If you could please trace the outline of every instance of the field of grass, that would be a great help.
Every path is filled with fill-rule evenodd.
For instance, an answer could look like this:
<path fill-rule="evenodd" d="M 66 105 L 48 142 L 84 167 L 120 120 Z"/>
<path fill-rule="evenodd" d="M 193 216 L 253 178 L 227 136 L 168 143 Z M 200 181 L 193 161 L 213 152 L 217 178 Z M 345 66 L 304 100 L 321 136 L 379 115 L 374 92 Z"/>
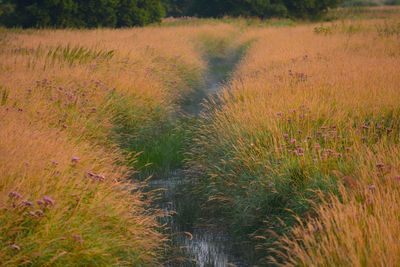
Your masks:
<path fill-rule="evenodd" d="M 220 39 L 229 38 L 236 31 L 231 27 L 222 25 L 213 27 L 206 26 L 193 28 L 185 27 L 170 29 L 153 28 L 118 30 L 0 30 L 0 174 L 0 253 L 1 263 L 8 266 L 25 264 L 42 265 L 46 263 L 52 265 L 152 265 L 160 258 L 159 253 L 165 237 L 159 233 L 158 212 L 149 207 L 149 197 L 141 192 L 142 183 L 127 180 L 131 177 L 143 179 L 154 173 L 167 170 L 170 166 L 181 164 L 179 126 L 176 120 L 180 105 L 202 82 L 206 63 L 203 58 L 207 51 L 204 44 L 219 46 Z"/>
<path fill-rule="evenodd" d="M 400 8 L 377 8 L 347 20 L 343 10 L 333 16 L 342 20 L 313 24 L 279 20 L 264 21 L 239 19 L 166 21 L 160 26 L 114 30 L 36 30 L 0 29 L 0 264 L 6 266 L 26 265 L 75 266 L 152 266 L 160 264 L 167 237 L 158 219 L 164 213 L 151 206 L 153 195 L 142 190 L 151 176 L 162 177 L 177 169 L 186 168 L 195 179 L 187 194 L 196 195 L 204 214 L 223 224 L 232 236 L 256 252 L 245 255 L 249 261 L 264 264 L 338 266 L 399 265 L 400 247 L 396 239 L 400 230 L 398 205 L 400 172 Z M 245 53 L 217 98 L 209 101 L 199 119 L 182 114 L 200 103 L 201 90 L 211 82 L 206 79 L 227 71 L 218 69 L 218 61 Z"/>
<path fill-rule="evenodd" d="M 219 99 L 221 107 L 204 115 L 189 165 L 204 175 L 198 182 L 197 189 L 205 195 L 203 209 L 216 210 L 224 225 L 228 223 L 232 234 L 241 238 L 246 237 L 257 250 L 256 261 L 268 263 L 268 250 L 277 248 L 275 237 L 286 233 L 285 246 L 288 254 L 279 253 L 274 260 L 286 262 L 289 257 L 293 265 L 344 266 L 362 266 L 370 263 L 378 265 L 395 266 L 399 260 L 398 246 L 393 240 L 398 232 L 398 208 L 392 207 L 400 195 L 397 185 L 400 173 L 399 157 L 400 103 L 400 75 L 399 19 L 346 21 L 286 28 L 250 29 L 242 38 L 258 36 Z M 293 240 L 291 227 L 309 216 L 317 219 L 296 228 Z M 326 196 L 326 200 L 321 202 L 321 194 Z"/>

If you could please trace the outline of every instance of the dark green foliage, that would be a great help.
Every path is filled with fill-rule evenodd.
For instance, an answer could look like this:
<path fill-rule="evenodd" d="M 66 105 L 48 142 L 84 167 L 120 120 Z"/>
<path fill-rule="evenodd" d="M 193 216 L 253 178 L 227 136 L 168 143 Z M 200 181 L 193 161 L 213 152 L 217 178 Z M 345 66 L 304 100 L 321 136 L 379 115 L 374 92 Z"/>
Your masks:
<path fill-rule="evenodd" d="M 5 0 L 3 4 L 0 1 L 0 23 L 8 27 L 20 26 L 25 28 L 30 27 L 59 27 L 63 28 L 67 27 L 82 28 L 109 27 L 121 27 L 140 26 L 155 22 L 160 22 L 164 15 L 164 11 L 159 0 L 88 0 L 84 1 L 72 0 Z M 7 8 L 7 12 L 2 12 L 3 6 Z"/>
<path fill-rule="evenodd" d="M 339 6 L 342 0 L 284 0 L 284 3 L 288 10 L 290 15 L 294 17 L 303 18 L 310 18 L 312 19 L 319 18 L 327 12 L 329 8 L 334 8 Z"/>
<path fill-rule="evenodd" d="M 2 14 L 6 14 L 12 12 L 13 8 L 13 6 L 7 3 L 6 3 L 2 0 L 0 0 L 0 17 Z"/>
<path fill-rule="evenodd" d="M 361 7 L 374 6 L 378 6 L 378 3 L 376 1 L 368 0 L 346 0 L 342 2 L 341 6 L 344 7 Z"/>
<path fill-rule="evenodd" d="M 385 5 L 400 5 L 400 0 L 387 0 L 383 3 L 385 3 Z"/>
<path fill-rule="evenodd" d="M 163 5 L 166 12 L 166 16 L 180 17 L 188 14 L 188 10 L 193 3 L 193 0 L 162 0 Z"/>
<path fill-rule="evenodd" d="M 287 12 L 286 8 L 281 1 L 277 0 L 267 0 L 263 1 L 257 0 L 231 0 L 227 1 L 217 0 L 205 0 L 203 1 L 194 1 L 192 5 L 188 11 L 193 15 L 197 15 L 203 17 L 218 17 L 226 15 L 233 16 L 239 16 L 250 17 L 255 16 L 263 18 L 275 16 L 278 17 L 286 16 Z"/>
<path fill-rule="evenodd" d="M 164 5 L 169 15 L 174 16 L 179 16 L 186 15 L 204 17 L 212 17 L 233 16 L 269 18 L 270 17 L 287 17 L 287 16 L 299 18 L 319 18 L 330 8 L 336 7 L 340 4 L 341 0 L 163 0 Z"/>

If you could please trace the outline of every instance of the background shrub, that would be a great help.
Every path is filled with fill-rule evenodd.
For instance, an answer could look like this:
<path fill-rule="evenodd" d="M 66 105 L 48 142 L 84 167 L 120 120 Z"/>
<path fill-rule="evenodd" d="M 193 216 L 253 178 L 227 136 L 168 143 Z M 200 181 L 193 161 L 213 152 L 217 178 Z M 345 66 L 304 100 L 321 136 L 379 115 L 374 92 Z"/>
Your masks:
<path fill-rule="evenodd" d="M 25 28 L 30 27 L 50 27 L 65 28 L 69 27 L 80 28 L 111 27 L 120 27 L 141 26 L 155 22 L 160 22 L 165 13 L 159 0 L 89 0 L 85 1 L 69 0 L 30 0 L 26 1 L 18 0 L 7 0 L 0 4 L 0 23 L 8 27 L 20 26 Z"/>
<path fill-rule="evenodd" d="M 306 0 L 297 1 L 289 0 L 269 0 L 265 1 L 251 0 L 232 0 L 228 1 L 216 0 L 163 0 L 165 6 L 167 11 L 167 15 L 172 16 L 192 15 L 203 17 L 219 17 L 227 15 L 230 16 L 258 17 L 262 18 L 271 17 L 285 17 L 289 15 L 293 17 L 308 18 L 320 17 L 323 14 L 330 8 L 336 7 L 340 4 L 341 0 L 322 0 L 324 1 Z"/>

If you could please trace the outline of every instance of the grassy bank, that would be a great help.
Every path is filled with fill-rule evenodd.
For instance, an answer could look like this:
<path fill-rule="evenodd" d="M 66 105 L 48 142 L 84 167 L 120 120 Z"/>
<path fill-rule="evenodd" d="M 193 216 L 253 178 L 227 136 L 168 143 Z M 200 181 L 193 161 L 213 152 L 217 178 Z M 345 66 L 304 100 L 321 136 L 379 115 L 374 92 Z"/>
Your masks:
<path fill-rule="evenodd" d="M 148 133 L 156 135 L 171 121 L 176 112 L 175 108 L 181 99 L 192 90 L 192 84 L 198 81 L 204 68 L 200 55 L 195 52 L 195 44 L 191 42 L 188 29 L 181 29 L 182 36 L 177 45 L 164 45 L 177 32 L 146 28 L 119 31 L 109 30 L 78 31 L 74 30 L 1 30 L 0 126 L 0 172 L 2 176 L 0 187 L 0 202 L 1 262 L 7 266 L 28 264 L 37 265 L 154 265 L 159 259 L 159 253 L 165 237 L 159 233 L 158 212 L 150 207 L 149 198 L 141 193 L 140 184 L 126 180 L 138 172 L 151 158 L 153 151 L 147 148 L 144 138 L 149 138 Z M 145 149 L 145 153 L 137 154 Z"/>
<path fill-rule="evenodd" d="M 0 164 L 2 179 L 0 186 L 2 263 L 8 265 L 32 264 L 114 265 L 154 265 L 160 258 L 160 249 L 166 239 L 160 232 L 157 217 L 161 215 L 150 206 L 151 197 L 141 192 L 141 184 L 132 178 L 145 179 L 152 175 L 163 175 L 182 166 L 183 152 L 188 144 L 187 126 L 194 123 L 193 119 L 182 116 L 183 109 L 205 84 L 204 78 L 207 61 L 227 51 L 227 46 L 238 32 L 235 28 L 225 24 L 214 26 L 163 28 L 155 27 L 121 30 L 1 30 L 0 94 L 1 98 L 1 151 Z"/>
<path fill-rule="evenodd" d="M 251 240 L 258 253 L 257 262 L 267 263 L 268 249 L 275 246 L 270 243 L 276 239 L 274 233 L 290 235 L 290 228 L 297 223 L 296 215 L 303 219 L 321 213 L 314 210 L 315 204 L 320 203 L 320 191 L 336 196 L 341 194 L 338 185 L 342 183 L 356 191 L 349 193 L 353 202 L 363 203 L 369 198 L 357 196 L 370 192 L 376 187 L 385 187 L 384 191 L 396 195 L 398 190 L 392 191 L 385 186 L 398 176 L 399 168 L 396 156 L 398 152 L 399 108 L 398 51 L 397 34 L 380 34 L 379 27 L 399 23 L 395 20 L 360 22 L 359 30 L 352 32 L 353 25 L 344 23 L 344 27 L 333 28 L 330 34 L 322 34 L 317 31 L 315 25 L 292 28 L 257 30 L 247 32 L 248 36 L 260 36 L 258 40 L 250 49 L 230 84 L 221 96 L 222 106 L 203 118 L 203 126 L 199 129 L 196 144 L 192 151 L 191 167 L 203 174 L 196 187 L 207 196 L 204 208 L 216 211 L 224 224 L 229 224 L 232 234 L 242 239 Z M 318 258 L 328 266 L 335 261 L 329 261 L 331 254 L 339 262 L 351 256 L 355 264 L 371 259 L 369 246 L 376 236 L 391 237 L 397 230 L 396 223 L 391 230 L 362 230 L 356 243 L 346 244 L 346 250 L 350 247 L 358 253 L 332 253 L 336 248 L 348 240 L 350 234 L 364 226 L 354 222 L 351 227 L 335 231 L 333 225 L 346 227 L 349 223 L 339 225 L 337 219 L 347 220 L 346 209 L 339 205 L 336 209 L 324 208 L 322 241 L 309 224 L 297 231 L 296 239 L 289 253 L 295 265 L 300 254 L 300 262 L 307 266 Z M 380 197 L 381 209 L 375 213 L 357 213 L 361 220 L 375 220 L 375 225 L 383 223 L 378 214 L 389 204 L 391 197 Z M 388 214 L 394 221 L 397 215 L 395 210 Z M 381 246 L 374 251 L 386 251 L 386 246 Z M 396 258 L 394 253 L 388 253 L 388 257 Z M 332 227 L 324 228 L 328 220 Z M 336 203 L 341 203 L 340 198 L 334 197 Z M 334 239 L 337 246 L 329 246 Z M 306 237 L 306 248 L 301 244 Z"/>

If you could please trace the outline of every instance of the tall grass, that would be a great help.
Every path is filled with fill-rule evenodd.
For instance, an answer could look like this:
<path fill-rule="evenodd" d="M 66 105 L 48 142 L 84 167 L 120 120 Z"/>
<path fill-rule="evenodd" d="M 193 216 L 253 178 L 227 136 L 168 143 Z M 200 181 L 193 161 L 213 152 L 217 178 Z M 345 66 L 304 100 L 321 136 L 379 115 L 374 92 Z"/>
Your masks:
<path fill-rule="evenodd" d="M 201 23 L 195 26 L 153 27 L 117 30 L 0 30 L 0 256 L 2 265 L 124 265 L 157 265 L 161 247 L 166 238 L 161 232 L 156 219 L 162 214 L 149 206 L 152 197 L 141 190 L 145 183 L 140 181 L 152 175 L 162 175 L 181 167 L 184 160 L 196 178 L 190 190 L 203 201 L 204 212 L 218 217 L 233 234 L 257 250 L 254 260 L 262 264 L 269 263 L 295 265 L 398 265 L 398 247 L 394 241 L 398 231 L 396 202 L 398 198 L 400 114 L 398 20 L 393 7 L 390 18 L 385 11 L 374 13 L 375 18 L 281 28 L 247 27 L 257 22 Z M 235 59 L 244 51 L 248 52 L 217 99 L 211 99 L 200 120 L 182 116 L 185 103 L 205 85 L 214 83 L 203 79 L 209 66 L 215 79 L 225 78 L 228 67 L 220 62 L 228 58 Z"/>
<path fill-rule="evenodd" d="M 313 207 L 321 201 L 319 191 L 336 195 L 340 193 L 338 185 L 342 182 L 349 186 L 366 181 L 363 190 L 367 190 L 380 179 L 371 179 L 383 169 L 388 177 L 394 177 L 398 171 L 396 158 L 399 136 L 399 77 L 397 73 L 399 66 L 397 36 L 381 36 L 374 25 L 382 21 L 360 22 L 361 27 L 358 31 L 336 30 L 326 35 L 316 34 L 313 26 L 299 26 L 295 28 L 271 29 L 249 31 L 243 38 L 259 36 L 236 72 L 234 78 L 220 97 L 221 107 L 213 111 L 211 116 L 204 115 L 202 127 L 198 130 L 196 142 L 189 165 L 204 175 L 198 182 L 198 188 L 207 196 L 204 208 L 219 209 L 218 215 L 228 220 L 232 234 L 254 241 L 260 263 L 267 263 L 268 259 L 263 260 L 276 237 L 271 232 L 281 235 L 290 232 L 291 227 L 297 223 L 295 215 L 304 218 L 317 215 Z M 291 256 L 311 255 L 305 265 L 309 264 L 319 256 L 301 245 L 303 231 L 297 236 L 299 253 Z M 319 246 L 318 236 L 308 233 L 306 237 L 313 240 L 308 244 Z M 337 246 L 344 242 L 345 236 L 337 236 Z M 336 248 L 326 247 L 326 256 Z M 354 228 L 361 228 L 363 224 L 354 224 Z M 365 253 L 365 257 L 369 259 L 375 256 Z M 345 213 L 339 213 L 342 218 L 347 218 Z M 372 237 L 375 233 L 363 231 Z M 398 257 L 391 254 L 393 260 Z"/>
<path fill-rule="evenodd" d="M 52 265 L 74 265 L 78 266 L 97 265 L 149 265 L 156 263 L 160 241 L 164 238 L 157 231 L 158 226 L 155 220 L 155 215 L 148 214 L 148 208 L 136 184 L 127 184 L 125 180 L 129 173 L 127 169 L 118 165 L 117 161 L 122 159 L 118 151 L 106 151 L 100 147 L 84 141 L 71 140 L 71 136 L 66 132 L 32 121 L 29 108 L 23 105 L 17 107 L 1 107 L 0 154 L 1 192 L 0 196 L 1 210 L 0 237 L 1 247 L 0 256 L 2 265 L 7 266 L 31 265 L 35 266 Z M 131 194 L 131 189 L 137 193 Z"/>
<path fill-rule="evenodd" d="M 0 65 L 0 136 L 0 167 L 2 178 L 0 185 L 1 220 L 0 227 L 2 235 L 0 239 L 2 264 L 9 265 L 31 264 L 36 265 L 157 265 L 160 257 L 161 247 L 166 239 L 157 223 L 160 213 L 150 207 L 152 196 L 142 192 L 143 183 L 139 181 L 154 175 L 162 175 L 181 166 L 188 137 L 186 127 L 195 121 L 182 116 L 183 107 L 190 97 L 203 86 L 207 60 L 220 53 L 239 32 L 235 27 L 224 24 L 213 26 L 163 28 L 155 27 L 119 30 L 1 30 Z"/>
<path fill-rule="evenodd" d="M 155 172 L 165 170 L 167 166 L 181 162 L 179 149 L 182 129 L 174 122 L 179 110 L 180 103 L 201 83 L 205 65 L 198 47 L 197 37 L 210 30 L 207 26 L 196 28 L 181 28 L 168 30 L 156 28 L 81 31 L 69 30 L 2 30 L 0 53 L 0 137 L 0 176 L 0 210 L 0 253 L 1 263 L 8 266 L 29 264 L 36 265 L 156 265 L 160 257 L 161 247 L 166 239 L 156 221 L 160 213 L 150 207 L 151 196 L 141 192 L 142 183 L 127 180 L 132 177 L 146 178 Z M 211 31 L 235 30 L 221 26 Z"/>

